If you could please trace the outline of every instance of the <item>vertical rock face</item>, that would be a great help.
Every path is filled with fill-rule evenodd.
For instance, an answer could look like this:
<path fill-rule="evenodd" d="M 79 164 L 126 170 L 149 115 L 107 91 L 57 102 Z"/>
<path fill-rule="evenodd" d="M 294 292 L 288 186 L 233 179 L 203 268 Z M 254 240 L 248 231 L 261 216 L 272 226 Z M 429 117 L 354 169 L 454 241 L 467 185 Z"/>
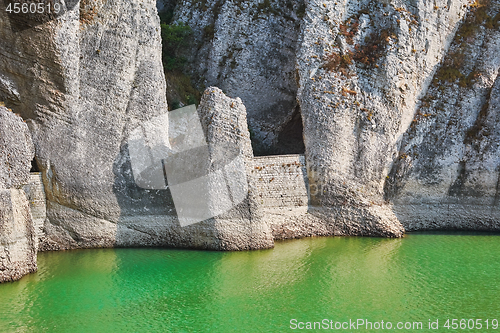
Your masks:
<path fill-rule="evenodd" d="M 130 169 L 126 140 L 129 132 L 139 124 L 167 111 L 159 29 L 159 21 L 153 1 L 96 1 L 83 2 L 52 21 L 20 31 L 11 28 L 4 12 L 0 13 L 0 47 L 3 56 L 0 61 L 0 98 L 13 105 L 30 124 L 46 191 L 48 223 L 45 228 L 47 233 L 44 249 L 121 245 L 117 235 L 118 228 L 123 239 L 132 234 L 145 238 L 142 232 L 117 226 L 125 215 L 168 215 L 172 205 L 165 191 L 144 190 L 135 186 Z"/>
<path fill-rule="evenodd" d="M 29 181 L 29 173 L 34 153 L 34 149 L 27 126 L 20 117 L 15 115 L 4 107 L 0 107 L 0 172 L 1 176 L 0 193 L 0 282 L 16 280 L 28 273 L 36 271 L 36 245 L 34 227 L 28 201 L 21 187 Z"/>
<path fill-rule="evenodd" d="M 493 2 L 486 2 L 468 14 L 464 24 L 458 31 L 450 49 L 420 105 L 409 129 L 403 138 L 400 155 L 392 170 L 386 186 L 388 200 L 393 200 L 397 216 L 408 230 L 445 228 L 452 229 L 500 230 L 499 192 L 500 188 L 500 80 L 499 76 L 500 62 L 500 34 L 499 30 L 500 4 Z M 497 19 L 480 24 L 484 16 Z"/>
<path fill-rule="evenodd" d="M 234 207 L 224 213 L 212 219 L 217 232 L 221 250 L 241 250 L 267 248 L 274 246 L 274 240 L 267 222 L 263 220 L 258 211 L 256 199 L 254 195 L 257 191 L 250 175 L 253 165 L 253 153 L 247 123 L 245 106 L 239 98 L 233 99 L 226 97 L 220 89 L 212 87 L 205 90 L 198 110 L 202 125 L 205 131 L 212 161 L 217 160 L 226 160 L 228 167 L 225 171 L 228 185 L 233 182 L 246 182 L 243 187 L 248 188 L 241 202 L 234 202 Z M 214 192 L 211 200 L 223 200 L 223 195 Z M 242 158 L 242 163 L 235 163 L 237 158 Z M 232 154 L 232 150 L 236 150 L 236 154 Z M 222 188 L 218 182 L 218 188 Z M 230 160 L 226 159 L 231 156 Z M 235 193 L 231 197 L 235 197 Z"/>
<path fill-rule="evenodd" d="M 304 9 L 302 1 L 281 0 L 277 1 L 239 1 L 213 0 L 195 1 L 187 0 L 177 2 L 174 19 L 188 24 L 194 31 L 194 42 L 187 55 L 191 65 L 193 76 L 199 79 L 199 83 L 206 86 L 217 86 L 230 96 L 239 96 L 247 108 L 249 126 L 253 135 L 253 141 L 256 154 L 275 153 L 283 153 L 284 149 L 302 149 L 296 146 L 290 147 L 278 137 L 298 119 L 296 95 L 298 89 L 296 80 L 295 61 L 296 44 L 300 30 L 300 18 Z"/>
<path fill-rule="evenodd" d="M 397 156 L 397 142 L 411 122 L 419 95 L 424 93 L 435 69 L 446 50 L 461 19 L 466 11 L 467 1 L 438 1 L 432 4 L 425 1 L 389 3 L 376 1 L 350 1 L 343 3 L 313 1 L 308 2 L 301 38 L 301 46 L 298 56 L 298 69 L 300 76 L 298 99 L 302 110 L 307 161 L 310 172 L 310 182 L 322 189 L 312 199 L 312 204 L 326 209 L 334 220 L 343 220 L 350 233 L 399 236 L 403 229 L 390 206 L 383 203 L 384 183 L 393 159 Z"/>
<path fill-rule="evenodd" d="M 20 188 L 29 182 L 30 176 L 31 162 L 34 156 L 34 149 L 30 134 L 27 126 L 18 115 L 16 115 L 11 111 L 0 105 L 0 129 L 1 133 L 0 140 L 1 149 L 0 154 L 0 188 L 7 189 L 16 188 Z"/>

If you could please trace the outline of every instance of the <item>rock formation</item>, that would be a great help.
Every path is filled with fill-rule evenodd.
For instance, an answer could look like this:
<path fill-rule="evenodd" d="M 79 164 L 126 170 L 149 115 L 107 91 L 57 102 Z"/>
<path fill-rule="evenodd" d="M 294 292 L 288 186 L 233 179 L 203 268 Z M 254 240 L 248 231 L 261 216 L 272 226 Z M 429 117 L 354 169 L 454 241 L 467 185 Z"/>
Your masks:
<path fill-rule="evenodd" d="M 409 129 L 404 135 L 398 158 L 393 167 L 386 185 L 386 197 L 393 201 L 396 214 L 407 230 L 437 229 L 498 230 L 500 226 L 499 212 L 500 170 L 500 76 L 500 59 L 499 2 L 493 2 L 473 10 L 457 33 L 447 54 L 431 85 L 422 99 Z M 496 12 L 496 19 L 481 25 L 476 23 L 484 15 L 494 16 Z"/>
<path fill-rule="evenodd" d="M 247 185 L 249 193 L 241 203 L 232 196 L 233 208 L 199 223 L 181 227 L 173 195 L 167 185 L 149 187 L 146 175 L 134 173 L 131 157 L 137 147 L 129 140 L 137 134 L 156 170 L 163 170 L 161 154 L 175 152 L 168 139 L 170 125 L 162 61 L 159 18 L 153 1 L 82 0 L 77 7 L 71 1 L 61 14 L 49 21 L 44 18 L 23 28 L 2 10 L 0 16 L 0 99 L 16 109 L 29 124 L 46 193 L 47 213 L 41 250 L 121 246 L 169 246 L 227 250 L 267 248 L 277 239 L 322 235 L 359 235 L 401 237 L 404 231 L 439 228 L 499 230 L 499 165 L 498 136 L 499 2 L 484 0 L 388 1 L 288 1 L 165 0 L 165 8 L 173 9 L 173 21 L 183 22 L 193 29 L 193 40 L 186 51 L 187 70 L 199 87 L 217 85 L 206 90 L 198 109 L 212 162 L 224 158 L 228 142 L 244 154 L 243 162 L 235 168 L 235 173 L 247 172 L 232 186 Z M 257 155 L 302 153 L 305 148 L 305 156 L 276 157 L 277 161 L 253 159 L 250 136 Z M 259 189 L 277 191 L 270 194 L 277 206 L 259 204 Z M 284 182 L 291 176 L 304 179 L 274 186 L 274 178 Z M 270 165 L 264 177 L 253 171 Z M 221 195 L 215 190 L 211 205 Z M 261 177 L 269 183 L 260 187 Z"/>
<path fill-rule="evenodd" d="M 220 89 L 212 87 L 205 90 L 198 110 L 203 128 L 206 132 L 206 136 L 210 151 L 211 160 L 227 160 L 229 156 L 234 156 L 230 150 L 237 149 L 243 158 L 243 165 L 239 166 L 239 170 L 234 166 L 226 170 L 232 182 L 240 181 L 247 182 L 247 191 L 244 195 L 245 199 L 223 214 L 213 218 L 220 244 L 218 249 L 229 250 L 258 249 L 272 247 L 274 243 L 270 227 L 258 212 L 255 194 L 257 191 L 250 175 L 253 165 L 253 153 L 251 145 L 249 132 L 247 127 L 246 110 L 240 98 L 233 99 L 226 97 Z M 222 200 L 223 196 L 218 193 L 214 193 L 212 200 Z"/>
<path fill-rule="evenodd" d="M 4 11 L 0 15 L 0 48 L 2 52 L 0 67 L 0 92 L 7 105 L 15 105 L 17 110 L 29 123 L 36 149 L 36 157 L 42 172 L 47 198 L 47 210 L 48 220 L 45 228 L 47 236 L 41 249 L 61 249 L 77 247 L 98 247 L 132 244 L 131 239 L 137 239 L 136 243 L 152 244 L 149 235 L 119 223 L 124 217 L 132 215 L 166 215 L 172 208 L 163 192 L 142 190 L 134 186 L 127 164 L 127 148 L 125 144 L 129 131 L 141 123 L 166 112 L 165 85 L 162 67 L 158 17 L 154 2 L 82 1 L 79 5 L 53 20 L 29 29 L 18 31 L 12 29 Z"/>
<path fill-rule="evenodd" d="M 21 186 L 29 182 L 29 174 L 34 153 L 34 148 L 28 128 L 21 118 L 4 107 L 0 107 L 0 282 L 16 280 L 26 274 L 37 270 L 36 257 L 37 250 L 34 226 L 28 202 Z"/>
<path fill-rule="evenodd" d="M 434 228 L 498 229 L 498 203 L 493 199 L 497 182 L 498 155 L 492 152 L 486 166 L 482 166 L 483 150 L 472 160 L 462 152 L 440 166 L 442 175 L 433 174 L 426 182 L 445 179 L 439 196 L 434 196 L 420 184 L 419 191 L 411 181 L 412 174 L 436 173 L 435 164 L 427 165 L 429 158 L 418 152 L 424 148 L 415 146 L 428 139 L 422 124 L 435 121 L 429 113 L 419 109 L 432 99 L 441 111 L 438 123 L 448 132 L 451 119 L 461 128 L 468 128 L 452 140 L 445 138 L 451 134 L 433 132 L 437 142 L 446 142 L 438 150 L 468 135 L 469 143 L 459 149 L 463 151 L 476 144 L 485 131 L 471 136 L 472 132 L 482 126 L 487 95 L 497 75 L 499 58 L 497 54 L 499 10 L 497 2 L 484 0 L 471 1 L 368 1 L 327 2 L 314 0 L 290 4 L 280 1 L 255 1 L 244 3 L 208 0 L 175 2 L 174 18 L 193 26 L 196 42 L 190 53 L 196 55 L 192 63 L 194 75 L 225 88 L 228 93 L 241 96 L 249 112 L 249 123 L 264 131 L 254 139 L 254 146 L 264 145 L 272 152 L 276 137 L 284 124 L 267 117 L 270 111 L 254 100 L 254 82 L 260 75 L 243 76 L 245 70 L 272 72 L 279 80 L 268 78 L 258 90 L 280 102 L 287 99 L 275 93 L 280 87 L 278 82 L 291 82 L 289 73 L 294 72 L 295 82 L 289 92 L 296 94 L 298 108 L 287 105 L 289 116 L 298 111 L 302 116 L 305 148 L 310 186 L 320 190 L 312 191 L 309 212 L 323 222 L 310 229 L 322 234 L 335 234 L 401 236 L 404 230 L 403 225 L 411 230 Z M 443 191 L 453 184 L 460 187 L 465 173 L 469 174 L 473 170 L 481 170 L 482 177 L 468 175 L 469 188 L 482 189 L 468 195 L 474 202 L 486 200 L 490 205 L 486 213 L 472 203 L 465 203 L 455 214 L 447 214 L 449 202 L 461 202 L 465 192 Z M 292 71 L 289 59 L 281 62 L 282 71 L 275 71 L 267 62 L 270 54 L 283 54 L 291 48 L 294 59 Z M 267 43 L 268 32 L 273 29 L 275 37 L 289 34 L 277 44 Z M 472 102 L 457 105 L 464 91 L 468 91 Z M 496 145 L 493 134 L 482 139 L 488 147 Z M 446 150 L 431 158 L 449 159 Z M 428 202 L 436 203 L 439 199 L 439 208 L 429 210 Z M 453 116 L 453 109 L 462 109 L 463 117 Z M 421 157 L 407 156 L 406 150 L 411 150 Z M 433 90 L 441 92 L 437 96 L 425 97 Z M 465 158 L 469 161 L 467 167 L 459 167 Z M 407 173 L 411 161 L 416 162 L 411 172 Z M 493 110 L 488 116 L 493 120 L 497 112 Z M 264 52 L 254 45 L 265 47 Z M 221 74 L 216 79 L 211 73 Z"/>

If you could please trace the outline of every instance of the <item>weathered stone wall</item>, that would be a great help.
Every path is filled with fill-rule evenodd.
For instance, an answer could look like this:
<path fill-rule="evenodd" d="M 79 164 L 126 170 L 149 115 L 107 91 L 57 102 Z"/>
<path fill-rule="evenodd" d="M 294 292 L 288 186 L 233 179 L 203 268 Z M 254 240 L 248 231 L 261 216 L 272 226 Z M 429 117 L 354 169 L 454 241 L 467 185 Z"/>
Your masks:
<path fill-rule="evenodd" d="M 308 206 L 308 190 L 307 171 L 305 163 L 305 159 L 303 155 L 278 155 L 276 156 L 255 157 L 253 160 L 253 167 L 250 174 L 256 190 L 256 200 L 260 208 L 287 208 Z"/>

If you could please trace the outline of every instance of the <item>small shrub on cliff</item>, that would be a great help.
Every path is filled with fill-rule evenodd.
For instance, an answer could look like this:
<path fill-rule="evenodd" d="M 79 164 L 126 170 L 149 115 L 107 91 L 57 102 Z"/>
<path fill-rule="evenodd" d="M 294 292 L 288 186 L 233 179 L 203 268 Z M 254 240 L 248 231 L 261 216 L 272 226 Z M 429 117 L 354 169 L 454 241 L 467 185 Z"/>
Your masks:
<path fill-rule="evenodd" d="M 342 73 L 344 76 L 349 77 L 349 71 L 348 73 L 349 66 L 355 61 L 364 65 L 365 66 L 375 66 L 378 59 L 382 57 L 389 42 L 391 37 L 396 38 L 387 28 L 379 33 L 372 33 L 364 45 L 355 45 L 355 52 L 347 51 L 343 56 L 336 52 L 332 52 L 326 56 L 323 68 L 329 71 L 334 71 Z"/>
<path fill-rule="evenodd" d="M 305 15 L 306 9 L 306 5 L 303 3 L 301 3 L 297 9 L 296 14 L 299 19 L 302 19 Z"/>
<path fill-rule="evenodd" d="M 347 20 L 344 24 L 340 24 L 339 28 L 340 32 L 338 32 L 346 38 L 346 42 L 351 45 L 353 44 L 353 38 L 358 31 L 359 24 L 359 20 L 352 18 Z"/>
<path fill-rule="evenodd" d="M 390 30 L 386 29 L 378 33 L 372 33 L 368 39 L 366 44 L 362 45 L 355 45 L 355 52 L 353 56 L 353 60 L 360 62 L 366 66 L 370 66 L 374 65 L 379 58 L 383 56 L 386 47 L 390 40 L 391 35 Z"/>
<path fill-rule="evenodd" d="M 189 43 L 192 30 L 189 26 L 181 22 L 177 23 L 167 24 L 163 22 L 161 28 L 163 62 L 167 84 L 167 100 L 170 110 L 178 108 L 183 105 L 197 104 L 200 99 L 201 93 L 194 86 L 191 78 L 186 68 L 187 59 L 183 56 L 189 49 Z"/>
<path fill-rule="evenodd" d="M 208 40 L 212 40 L 214 38 L 215 34 L 215 26 L 213 22 L 212 24 L 206 25 L 203 29 L 203 37 Z"/>
<path fill-rule="evenodd" d="M 184 65 L 186 61 L 185 57 L 179 55 L 180 50 L 182 46 L 187 46 L 188 42 L 188 37 L 193 33 L 190 27 L 181 22 L 180 23 L 168 24 L 161 24 L 161 30 L 163 53 L 163 61 L 165 69 L 168 70 L 179 69 Z"/>
<path fill-rule="evenodd" d="M 488 29 L 497 29 L 500 25 L 500 12 L 494 17 L 489 16 L 488 12 L 491 6 L 491 0 L 476 0 L 470 7 L 470 11 L 467 16 L 462 25 L 459 29 L 457 33 L 457 37 L 463 41 L 469 38 L 473 37 L 478 30 L 480 26 L 484 25 Z"/>
<path fill-rule="evenodd" d="M 348 52 L 347 54 L 341 55 L 335 52 L 332 52 L 326 56 L 325 63 L 322 67 L 329 71 L 334 71 L 342 73 L 344 76 L 348 77 L 349 73 L 348 71 L 349 67 L 352 63 L 352 53 Z"/>

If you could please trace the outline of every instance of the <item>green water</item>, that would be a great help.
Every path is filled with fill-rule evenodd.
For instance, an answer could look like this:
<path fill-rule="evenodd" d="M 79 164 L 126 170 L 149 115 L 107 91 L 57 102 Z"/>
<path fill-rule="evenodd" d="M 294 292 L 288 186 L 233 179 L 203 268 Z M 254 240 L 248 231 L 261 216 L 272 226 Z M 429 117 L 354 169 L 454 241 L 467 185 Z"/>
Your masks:
<path fill-rule="evenodd" d="M 353 238 L 315 238 L 276 243 L 275 249 L 249 252 L 211 252 L 163 249 L 113 249 L 42 253 L 38 255 L 39 271 L 17 282 L 0 285 L 0 331 L 5 332 L 277 332 L 309 331 L 290 328 L 290 320 L 295 319 L 299 322 L 340 321 L 363 319 L 373 322 L 423 322 L 423 329 L 419 332 L 434 331 L 452 332 L 456 330 L 443 328 L 446 319 L 482 319 L 483 328 L 463 331 L 484 332 L 487 318 L 490 332 L 500 331 L 491 327 L 491 319 L 500 319 L 500 238 L 496 235 L 477 235 L 413 234 L 401 239 Z M 439 330 L 428 330 L 428 320 L 439 320 Z M 342 332 L 358 331 L 365 332 L 382 331 L 363 326 L 357 330 L 347 329 Z"/>

